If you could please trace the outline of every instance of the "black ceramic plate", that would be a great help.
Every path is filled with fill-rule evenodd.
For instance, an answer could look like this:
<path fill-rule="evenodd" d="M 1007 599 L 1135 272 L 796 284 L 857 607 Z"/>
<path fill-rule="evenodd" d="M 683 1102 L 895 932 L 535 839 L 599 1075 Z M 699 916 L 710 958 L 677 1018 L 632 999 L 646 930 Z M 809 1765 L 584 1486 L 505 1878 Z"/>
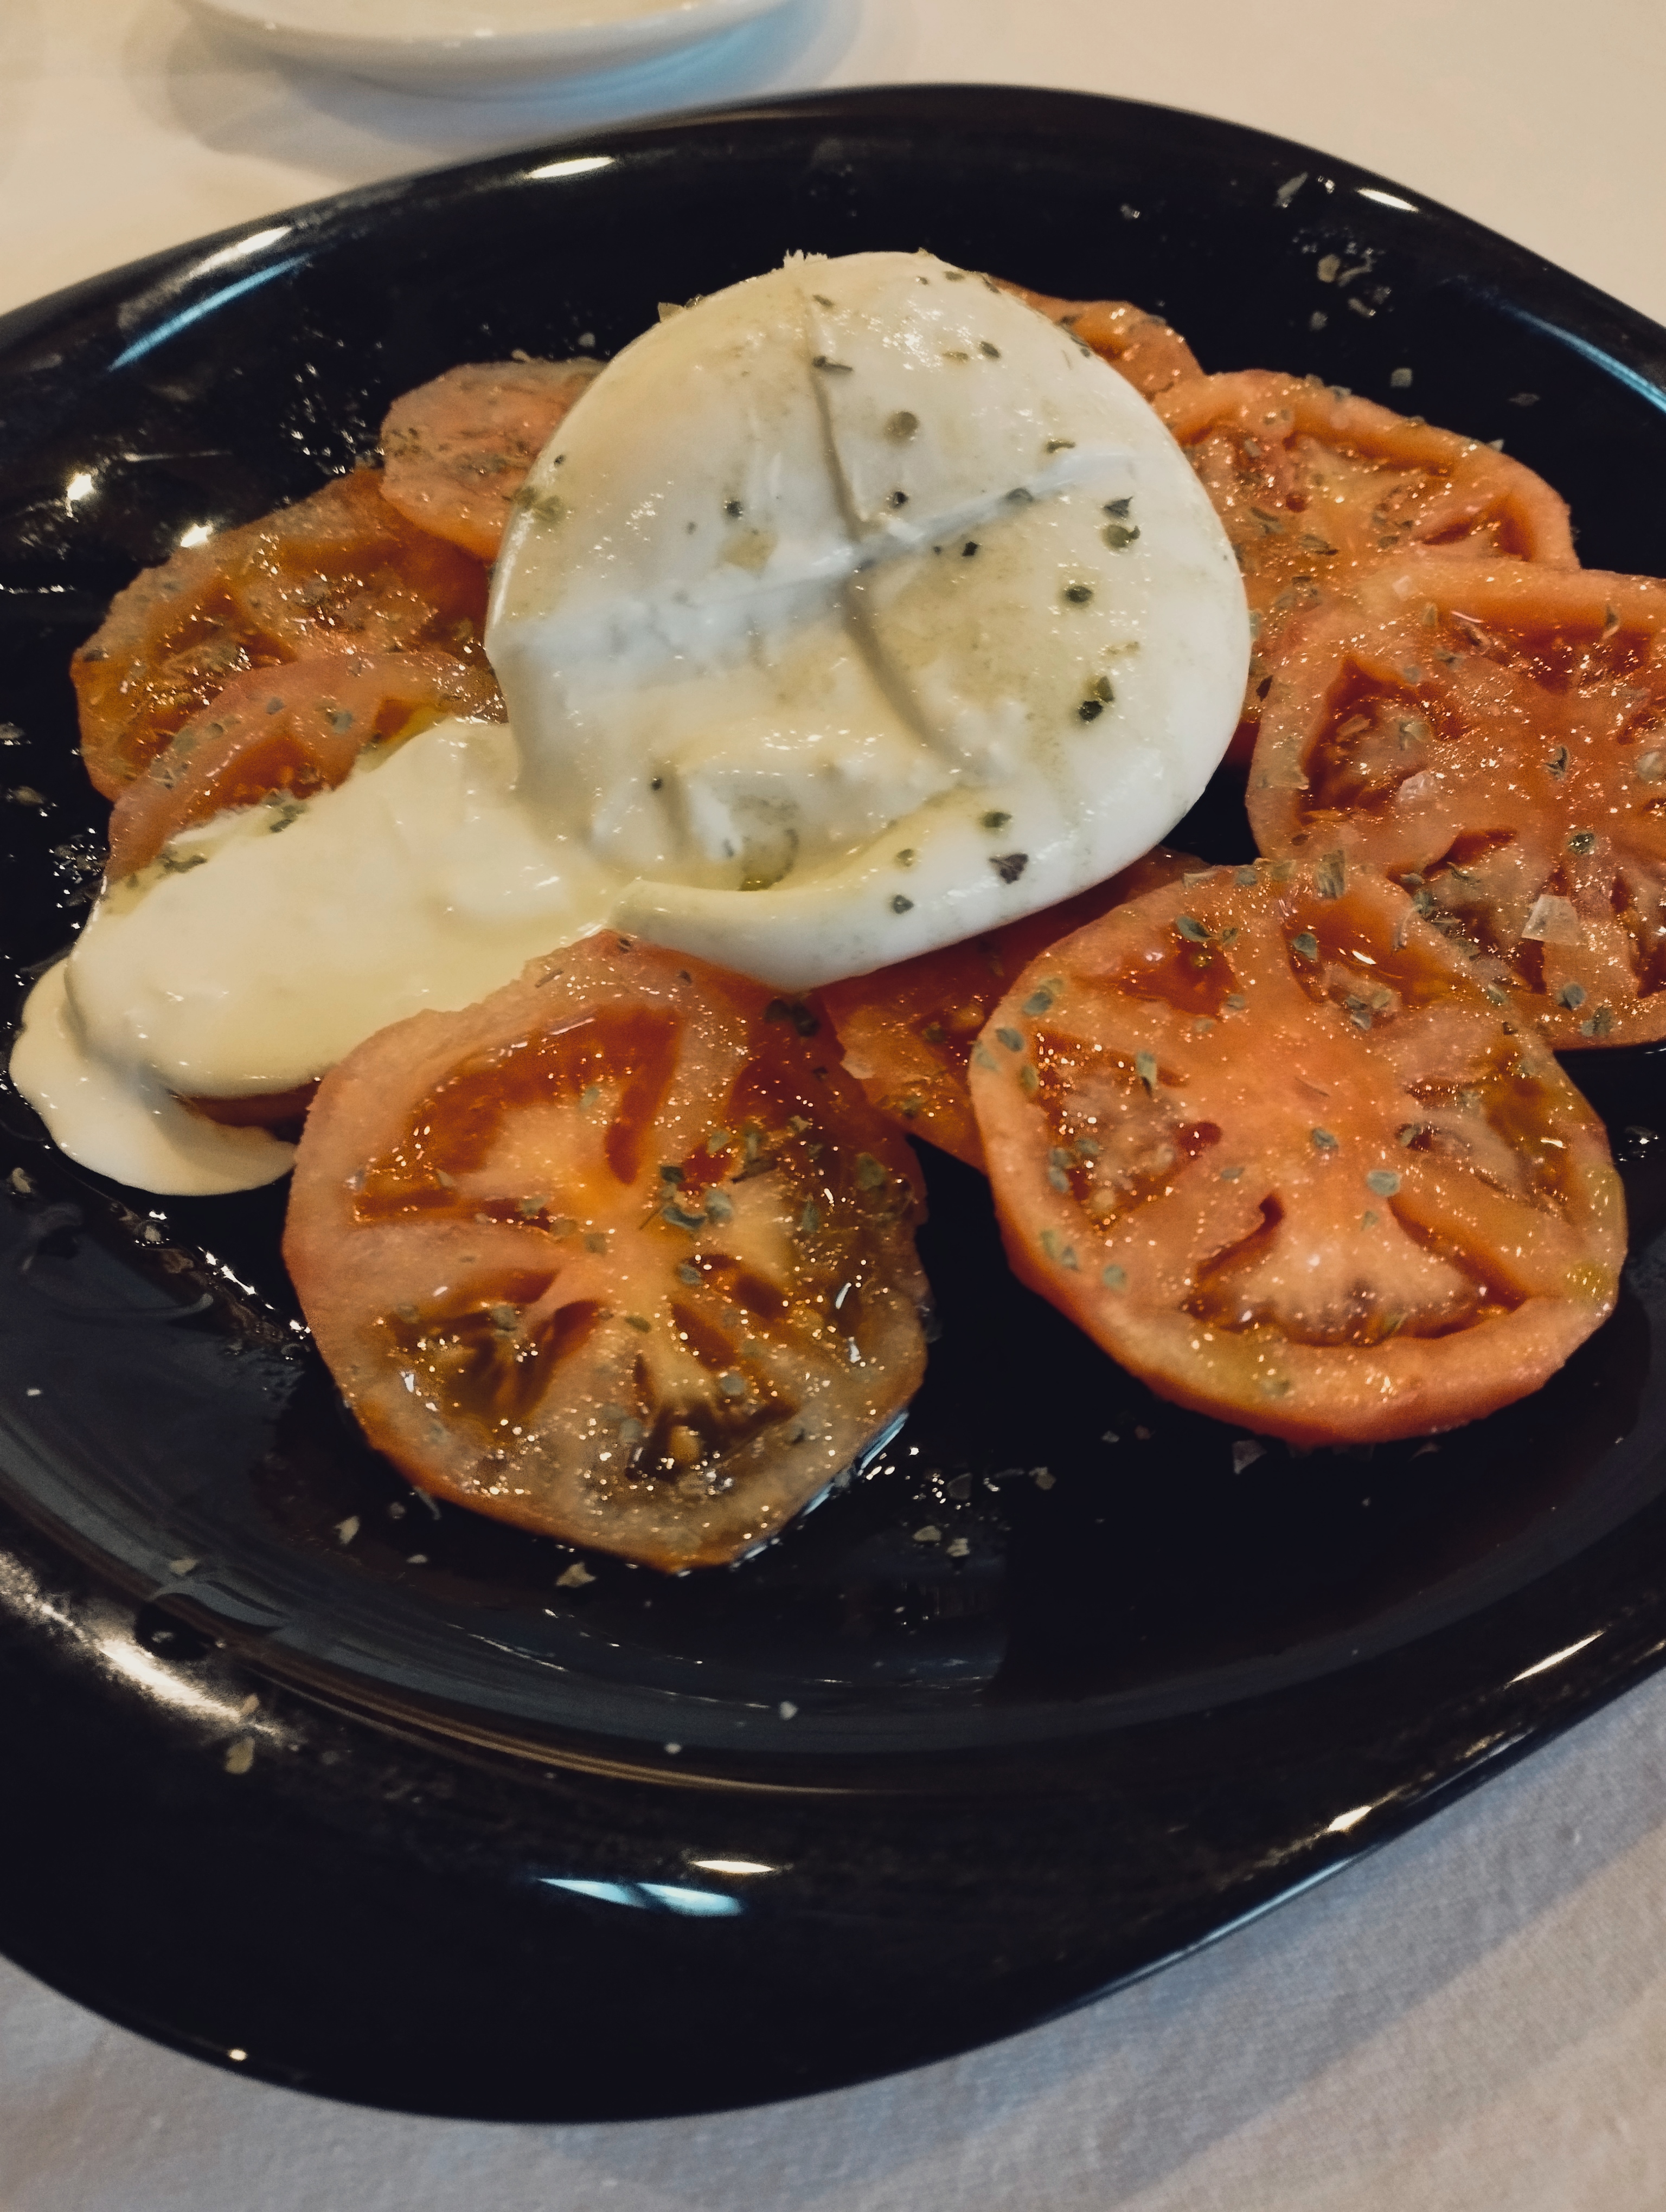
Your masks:
<path fill-rule="evenodd" d="M 155 1203 L 68 1167 L 13 1095 L 0 1100 L 14 1202 L 0 1209 L 0 1947 L 64 1990 L 176 2046 L 329 2094 L 430 2112 L 545 2118 L 661 2114 L 746 2103 L 852 2081 L 996 2037 L 1151 1967 L 1319 1877 L 1658 1663 L 1666 1645 L 1666 1267 L 1659 1053 L 1584 1054 L 1575 1066 L 1614 1130 L 1633 1205 L 1633 1260 L 1619 1312 L 1535 1399 L 1436 1444 L 1297 1455 L 1156 1402 L 1005 1273 L 982 1183 L 934 1154 L 926 1255 L 944 1321 L 925 1389 L 897 1437 L 763 1557 L 673 1582 L 562 1547 L 419 1501 L 358 1439 L 306 1341 L 277 1252 L 283 1195 Z M 5 939 L 21 980 L 66 941 L 96 877 L 101 815 L 77 768 L 65 659 L 112 591 L 196 522 L 234 522 L 305 492 L 368 448 L 388 398 L 458 360 L 617 347 L 676 300 L 769 266 L 787 249 L 930 248 L 1057 293 L 1127 295 L 1170 315 L 1209 366 L 1278 365 L 1397 399 L 1481 438 L 1500 437 L 1569 495 L 1591 563 L 1665 569 L 1666 334 L 1495 236 L 1319 154 L 1184 114 L 1056 94 L 959 88 L 845 93 L 648 126 L 350 195 L 106 276 L 0 322 L 0 641 Z M 1223 860 L 1249 843 L 1231 793 L 1207 800 L 1182 839 Z"/>

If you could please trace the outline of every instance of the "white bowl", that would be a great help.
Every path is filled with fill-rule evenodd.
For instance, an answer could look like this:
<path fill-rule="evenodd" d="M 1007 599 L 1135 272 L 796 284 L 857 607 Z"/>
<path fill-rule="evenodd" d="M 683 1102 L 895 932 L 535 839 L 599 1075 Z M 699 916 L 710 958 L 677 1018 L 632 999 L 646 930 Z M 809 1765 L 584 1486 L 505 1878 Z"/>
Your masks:
<path fill-rule="evenodd" d="M 428 94 L 509 97 L 534 94 L 561 78 L 650 60 L 721 33 L 785 4 L 785 0 L 185 0 L 202 21 L 283 57 Z"/>

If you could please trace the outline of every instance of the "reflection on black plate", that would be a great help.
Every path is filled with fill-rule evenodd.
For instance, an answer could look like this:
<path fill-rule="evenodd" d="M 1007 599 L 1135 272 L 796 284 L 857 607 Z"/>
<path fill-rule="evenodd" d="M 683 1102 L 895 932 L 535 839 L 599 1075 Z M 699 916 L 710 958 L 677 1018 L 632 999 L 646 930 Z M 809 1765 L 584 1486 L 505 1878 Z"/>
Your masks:
<path fill-rule="evenodd" d="M 1006 1274 L 980 1179 L 931 1154 L 933 1221 L 921 1243 L 944 1319 L 926 1388 L 900 1431 L 848 1484 L 754 1561 L 674 1581 L 425 1504 L 362 1445 L 306 1342 L 277 1253 L 283 1195 L 154 1203 L 70 1169 L 5 1092 L 0 1221 L 0 1744 L 14 1811 L 0 1839 L 0 1947 L 72 1995 L 184 2049 L 331 2094 L 431 2112 L 580 2118 L 711 2109 L 828 2087 L 965 2047 L 1065 2007 L 1219 1931 L 1341 1863 L 1660 1662 L 1666 1632 L 1666 1261 L 1662 1052 L 1584 1054 L 1574 1068 L 1610 1122 L 1633 1204 L 1633 1259 L 1620 1311 L 1535 1399 L 1434 1444 L 1298 1455 L 1157 1403 Z M 352 195 L 106 277 L 0 322 L 0 787 L 7 948 L 22 979 L 66 940 L 96 875 L 101 812 L 78 770 L 65 659 L 113 590 L 196 522 L 233 523 L 306 491 L 368 447 L 387 399 L 458 360 L 618 347 L 667 299 L 710 292 L 799 248 L 928 247 L 1057 293 L 1128 296 L 1169 315 L 1209 367 L 1280 366 L 1398 399 L 1397 368 L 1431 419 L 1508 445 L 1569 495 L 1590 563 L 1666 570 L 1666 532 L 1635 485 L 1666 461 L 1666 334 L 1488 234 L 1315 153 L 1183 114 L 1055 94 L 959 88 L 849 93 L 644 127 Z M 1248 849 L 1236 803 L 1214 793 L 1176 840 L 1225 860 Z M 1322 256 L 1370 272 L 1350 290 L 1318 279 Z"/>

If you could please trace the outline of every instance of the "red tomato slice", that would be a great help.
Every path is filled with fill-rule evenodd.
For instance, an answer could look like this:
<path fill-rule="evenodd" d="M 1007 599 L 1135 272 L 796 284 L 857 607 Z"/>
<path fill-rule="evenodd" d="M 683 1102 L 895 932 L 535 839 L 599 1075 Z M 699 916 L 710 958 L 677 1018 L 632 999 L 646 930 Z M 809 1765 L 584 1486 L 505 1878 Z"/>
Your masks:
<path fill-rule="evenodd" d="M 1383 878 L 1284 859 L 1154 890 L 1053 947 L 1018 980 L 975 1049 L 970 1085 L 1013 1267 L 1128 1369 L 1177 1403 L 1302 1443 L 1388 1439 L 1456 1425 L 1526 1394 L 1543 1382 L 1612 1310 L 1626 1243 L 1623 1200 L 1601 1123 L 1535 1034 L 1472 979 L 1468 962 Z"/>
<path fill-rule="evenodd" d="M 1189 455 L 1231 540 L 1242 569 L 1256 638 L 1242 720 L 1227 758 L 1247 762 L 1266 690 L 1304 617 L 1348 599 L 1382 563 L 1421 544 L 1481 557 L 1505 554 L 1571 568 L 1577 565 L 1565 502 L 1532 471 L 1491 448 L 1310 380 L 1252 369 L 1178 385 L 1158 401 L 1158 410 Z"/>
<path fill-rule="evenodd" d="M 83 757 L 94 786 L 112 799 L 238 674 L 327 653 L 378 653 L 429 647 L 478 668 L 488 577 L 481 563 L 412 525 L 381 497 L 378 472 L 359 469 L 329 483 L 309 498 L 175 555 L 161 568 L 145 571 L 115 598 L 102 628 L 74 656 L 71 671 L 79 698 Z"/>
<path fill-rule="evenodd" d="M 490 1516 L 673 1570 L 731 1560 L 778 1529 L 852 1461 L 916 1389 L 925 1364 L 919 1306 L 927 1289 L 912 1247 L 920 1182 L 913 1153 L 836 1066 L 809 1011 L 696 960 L 604 933 L 528 967 L 521 979 L 460 1013 L 423 1013 L 378 1033 L 323 1080 L 297 1158 L 284 1255 L 321 1351 L 370 1439 L 420 1486 Z"/>
<path fill-rule="evenodd" d="M 1666 585 L 1653 580 L 1508 562 L 1484 564 L 1425 556 L 1388 570 L 1357 613 L 1339 613 L 1307 635 L 1267 701 L 1247 794 L 1251 822 L 1263 850 L 1335 847 L 1401 880 L 1431 920 L 1493 975 L 1533 996 L 1523 1003 L 1558 1049 L 1666 1036 Z"/>
<path fill-rule="evenodd" d="M 602 365 L 592 359 L 556 362 L 532 360 L 459 366 L 395 400 L 382 424 L 385 497 L 410 520 L 488 563 L 496 558 L 512 502 L 536 457 Z"/>
<path fill-rule="evenodd" d="M 298 800 L 343 782 L 366 746 L 401 739 L 444 717 L 502 714 L 502 701 L 489 672 L 436 650 L 385 654 L 338 654 L 294 662 L 276 670 L 251 670 L 231 680 L 204 713 L 185 725 L 116 799 L 111 819 L 108 874 L 113 881 L 151 862 L 179 831 L 223 811 L 278 795 Z"/>
<path fill-rule="evenodd" d="M 234 1127 L 264 1127 L 283 1135 L 286 1141 L 298 1141 L 307 1112 L 319 1086 L 316 1078 L 283 1092 L 224 1097 L 185 1097 L 179 1102 L 205 1118 L 222 1126 Z"/>
<path fill-rule="evenodd" d="M 1186 379 L 1201 378 L 1201 368 L 1183 338 L 1162 319 L 1124 301 L 1107 300 L 1087 301 L 1059 298 L 996 279 L 1000 287 L 1073 331 L 1150 400 Z"/>
<path fill-rule="evenodd" d="M 847 1070 L 859 1080 L 872 1104 L 914 1135 L 923 1137 L 981 1171 L 985 1163 L 966 1078 L 976 1036 L 1021 969 L 1056 942 L 1117 904 L 1203 864 L 1160 846 L 1110 881 L 997 930 L 820 989 L 817 998 L 836 1029 Z"/>

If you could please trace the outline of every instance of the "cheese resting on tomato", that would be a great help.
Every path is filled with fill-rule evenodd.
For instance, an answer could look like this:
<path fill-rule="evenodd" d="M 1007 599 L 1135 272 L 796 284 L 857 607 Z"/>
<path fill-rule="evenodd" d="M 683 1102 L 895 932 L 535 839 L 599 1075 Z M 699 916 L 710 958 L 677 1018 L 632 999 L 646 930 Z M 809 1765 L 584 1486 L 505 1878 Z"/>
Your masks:
<path fill-rule="evenodd" d="M 867 253 L 833 260 L 806 256 L 668 316 L 611 363 L 540 457 L 515 507 L 497 568 L 486 638 L 524 761 L 523 786 L 621 878 L 612 921 L 785 988 L 810 988 L 991 928 L 1100 881 L 1148 850 L 1198 798 L 1236 726 L 1248 663 L 1248 615 L 1231 548 L 1190 467 L 1146 402 L 1075 337 L 982 278 L 925 254 Z"/>

